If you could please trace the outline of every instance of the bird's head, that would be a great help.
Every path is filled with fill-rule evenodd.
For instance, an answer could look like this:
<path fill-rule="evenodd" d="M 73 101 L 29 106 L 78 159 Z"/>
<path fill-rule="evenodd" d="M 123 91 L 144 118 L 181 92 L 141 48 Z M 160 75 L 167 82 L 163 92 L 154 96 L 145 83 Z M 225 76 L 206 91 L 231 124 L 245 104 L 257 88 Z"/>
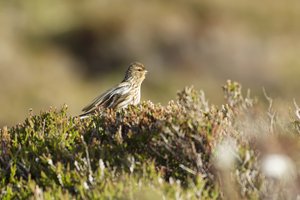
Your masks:
<path fill-rule="evenodd" d="M 125 81 L 136 81 L 138 83 L 142 83 L 142 82 L 145 78 L 147 71 L 144 66 L 144 65 L 138 62 L 134 62 L 130 64 L 126 72 L 126 74 L 124 80 Z"/>

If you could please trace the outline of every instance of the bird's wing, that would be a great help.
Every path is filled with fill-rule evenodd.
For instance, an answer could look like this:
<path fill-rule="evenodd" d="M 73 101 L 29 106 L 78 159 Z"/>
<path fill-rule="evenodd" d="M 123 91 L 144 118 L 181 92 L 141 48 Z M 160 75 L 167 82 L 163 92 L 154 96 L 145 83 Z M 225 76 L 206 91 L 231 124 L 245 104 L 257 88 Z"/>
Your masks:
<path fill-rule="evenodd" d="M 130 89 L 130 84 L 126 82 L 123 82 L 121 83 L 115 87 L 109 90 L 108 90 L 99 96 L 94 99 L 91 103 L 83 108 L 82 111 L 88 113 L 100 107 L 109 108 L 113 108 L 121 102 L 123 101 L 121 100 L 128 97 Z"/>

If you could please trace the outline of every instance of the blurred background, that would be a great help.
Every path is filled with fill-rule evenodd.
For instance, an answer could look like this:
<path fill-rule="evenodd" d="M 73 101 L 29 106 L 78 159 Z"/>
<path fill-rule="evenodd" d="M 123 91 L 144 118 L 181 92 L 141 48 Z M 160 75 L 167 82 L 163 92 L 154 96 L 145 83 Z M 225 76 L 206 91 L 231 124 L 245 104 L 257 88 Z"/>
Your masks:
<path fill-rule="evenodd" d="M 69 112 L 73 115 L 79 114 L 81 109 L 97 95 L 122 80 L 128 64 L 134 61 L 141 61 L 148 69 L 149 73 L 142 87 L 142 100 L 150 100 L 156 103 L 166 104 L 170 99 L 174 99 L 177 91 L 188 85 L 194 85 L 198 89 L 203 89 L 210 101 L 217 104 L 222 102 L 221 87 L 227 79 L 238 81 L 246 88 L 250 87 L 255 95 L 262 95 L 261 88 L 264 86 L 270 95 L 283 101 L 291 102 L 294 97 L 299 103 L 300 69 L 300 2 L 296 0 L 255 0 L 249 1 L 227 0 L 181 0 L 165 1 L 157 0 L 147 1 L 133 0 L 124 2 L 123 0 L 53 0 L 49 1 L 33 0 L 12 0 L 8 1 L 0 1 L 0 43 L 0 126 L 17 124 L 25 119 L 31 107 L 36 115 L 42 110 L 47 110 L 50 106 L 61 107 L 65 102 L 69 107 Z"/>

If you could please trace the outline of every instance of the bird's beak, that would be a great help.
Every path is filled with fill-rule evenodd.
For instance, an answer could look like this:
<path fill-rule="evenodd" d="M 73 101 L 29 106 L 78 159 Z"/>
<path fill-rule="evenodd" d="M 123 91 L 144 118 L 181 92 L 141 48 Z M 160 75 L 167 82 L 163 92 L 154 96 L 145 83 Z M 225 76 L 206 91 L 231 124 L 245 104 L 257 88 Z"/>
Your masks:
<path fill-rule="evenodd" d="M 145 70 L 145 74 L 149 73 L 147 72 L 149 71 Z"/>

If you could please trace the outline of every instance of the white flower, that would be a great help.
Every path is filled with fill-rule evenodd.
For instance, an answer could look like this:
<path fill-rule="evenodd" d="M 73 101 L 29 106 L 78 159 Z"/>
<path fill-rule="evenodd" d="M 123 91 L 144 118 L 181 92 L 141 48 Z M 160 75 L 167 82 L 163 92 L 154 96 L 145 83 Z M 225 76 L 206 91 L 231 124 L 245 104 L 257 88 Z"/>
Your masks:
<path fill-rule="evenodd" d="M 295 176 L 295 166 L 291 158 L 283 154 L 267 154 L 262 160 L 262 170 L 263 172 L 267 177 L 280 179 L 285 180 L 289 180 L 294 178 Z"/>
<path fill-rule="evenodd" d="M 49 165 L 53 166 L 53 162 L 52 159 L 48 158 L 47 161 Z"/>
<path fill-rule="evenodd" d="M 83 186 L 87 191 L 89 188 L 89 187 L 86 181 L 85 183 L 84 181 Z"/>
<path fill-rule="evenodd" d="M 236 141 L 231 138 L 228 138 L 224 140 L 219 144 L 217 146 L 215 154 L 215 164 L 217 168 L 224 170 L 231 169 L 233 166 L 235 161 L 238 156 L 237 154 L 237 150 Z"/>

